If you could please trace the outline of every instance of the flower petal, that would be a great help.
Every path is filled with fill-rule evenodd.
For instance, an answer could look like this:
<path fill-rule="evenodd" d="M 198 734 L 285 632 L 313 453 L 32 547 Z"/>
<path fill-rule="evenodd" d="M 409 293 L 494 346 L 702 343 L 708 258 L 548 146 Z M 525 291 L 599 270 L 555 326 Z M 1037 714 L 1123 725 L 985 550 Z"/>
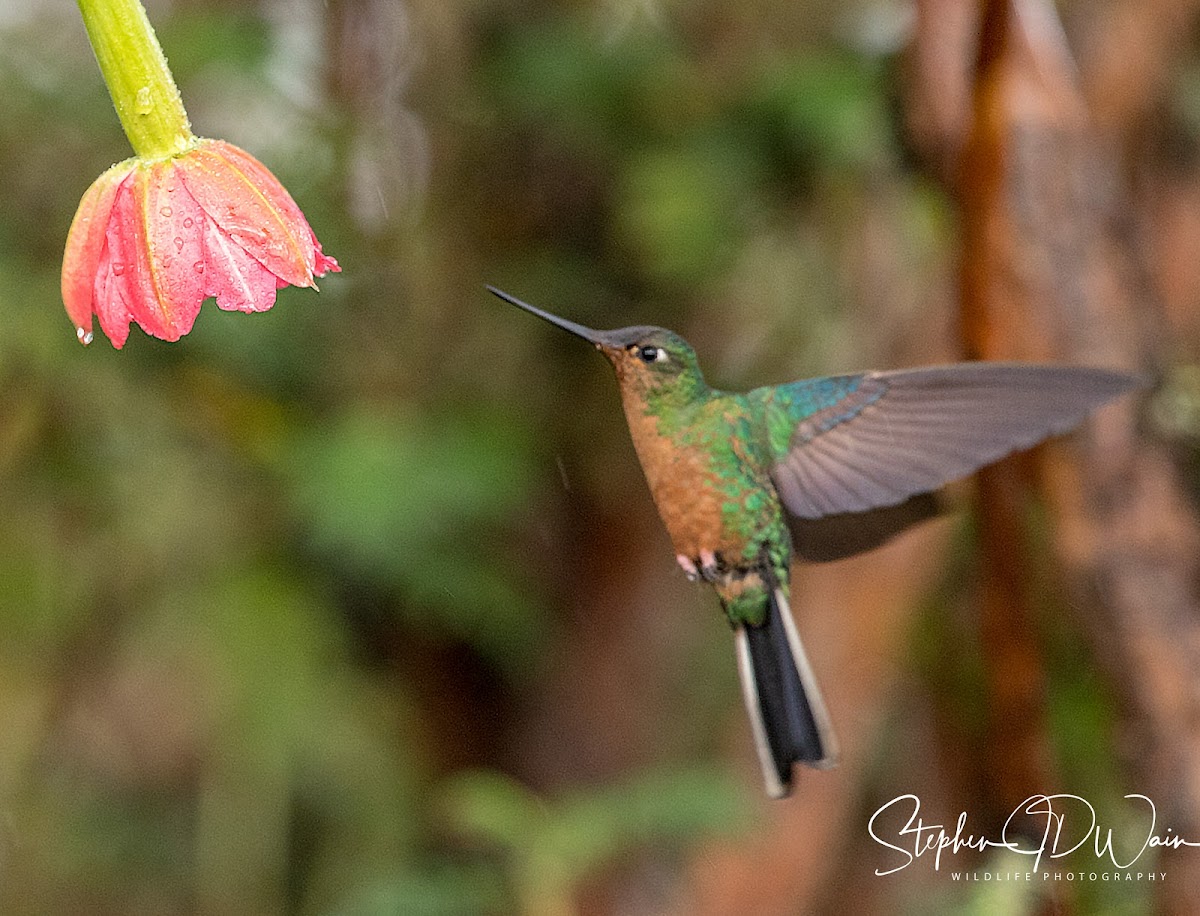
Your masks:
<path fill-rule="evenodd" d="M 287 284 L 247 253 L 211 220 L 205 218 L 205 258 L 206 294 L 216 297 L 218 307 L 224 310 L 237 310 L 245 312 L 266 311 L 274 305 L 276 298 L 276 289 Z"/>
<path fill-rule="evenodd" d="M 130 180 L 122 185 L 117 195 L 107 233 L 108 246 L 111 252 L 114 283 L 134 319 L 147 333 L 168 341 L 178 340 L 181 335 L 171 303 L 164 298 L 157 266 L 150 257 L 147 224 L 152 173 L 161 163 L 135 168 Z"/>
<path fill-rule="evenodd" d="M 266 199 L 278 208 L 280 215 L 293 234 L 304 257 L 306 267 L 311 274 L 318 277 L 324 276 L 327 272 L 340 272 L 341 268 L 335 258 L 324 254 L 320 243 L 303 213 L 290 194 L 266 166 L 246 151 L 224 140 L 205 141 L 235 169 L 245 176 Z M 285 284 L 300 285 L 287 280 Z"/>
<path fill-rule="evenodd" d="M 303 215 L 285 189 L 263 165 L 247 153 L 224 141 L 205 140 L 179 160 L 179 167 L 189 191 L 220 230 L 268 270 L 286 283 L 297 286 L 312 286 L 317 261 L 313 233 Z"/>
<path fill-rule="evenodd" d="M 325 255 L 322 250 L 322 246 L 310 226 L 308 231 L 314 250 L 314 265 L 312 269 L 313 276 L 322 277 L 329 272 L 341 272 L 341 268 L 338 262 L 333 256 Z"/>
<path fill-rule="evenodd" d="M 91 185 L 81 200 L 69 230 L 65 247 L 61 277 L 62 296 L 68 315 L 76 327 L 79 339 L 86 344 L 92 340 L 92 317 L 95 310 L 94 287 L 106 240 L 106 230 L 119 186 L 129 173 L 131 165 L 127 160 L 108 169 Z"/>
<path fill-rule="evenodd" d="M 130 323 L 133 319 L 113 269 L 112 249 L 105 243 L 93 283 L 93 304 L 102 330 L 109 339 L 115 349 L 121 349 L 128 337 Z"/>
<path fill-rule="evenodd" d="M 154 292 L 162 313 L 179 335 L 190 332 L 206 294 L 203 267 L 204 250 L 202 229 L 206 216 L 184 186 L 177 172 L 175 160 L 165 160 L 147 171 L 143 204 L 146 230 L 146 250 Z"/>

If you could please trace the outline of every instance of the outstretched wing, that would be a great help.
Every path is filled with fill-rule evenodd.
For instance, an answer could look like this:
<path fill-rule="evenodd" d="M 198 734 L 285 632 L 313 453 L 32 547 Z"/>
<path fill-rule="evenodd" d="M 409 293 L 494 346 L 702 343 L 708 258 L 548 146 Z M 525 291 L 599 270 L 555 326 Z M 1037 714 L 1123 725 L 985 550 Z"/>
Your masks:
<path fill-rule="evenodd" d="M 763 391 L 768 439 L 775 460 L 770 473 L 786 508 L 797 517 L 810 519 L 895 505 L 914 495 L 929 492 L 1002 457 L 1072 428 L 1091 410 L 1140 384 L 1138 377 L 1126 373 L 1088 368 L 980 362 L 801 381 Z"/>

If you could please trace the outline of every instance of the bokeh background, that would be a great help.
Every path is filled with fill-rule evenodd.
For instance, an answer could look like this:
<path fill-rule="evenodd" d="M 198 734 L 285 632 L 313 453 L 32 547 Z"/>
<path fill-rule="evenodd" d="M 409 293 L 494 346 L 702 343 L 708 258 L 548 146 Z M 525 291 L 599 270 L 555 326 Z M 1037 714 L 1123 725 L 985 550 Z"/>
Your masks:
<path fill-rule="evenodd" d="M 1130 871 L 1165 873 L 1165 880 L 952 881 L 949 871 L 1026 872 L 1027 856 L 962 852 L 935 869 L 930 855 L 885 878 L 899 857 L 868 837 L 871 812 L 904 792 L 921 797 L 923 819 L 993 836 L 1024 797 L 1060 791 L 1086 797 L 1129 861 L 1149 828 L 1135 792 L 1155 799 L 1158 827 L 1200 842 L 1200 544 L 1194 507 L 1200 411 L 1200 2 L 1188 0 L 604 0 L 154 0 L 147 4 L 199 135 L 223 137 L 255 153 L 284 181 L 343 270 L 314 292 L 285 289 L 270 313 L 242 317 L 206 305 L 189 337 L 168 345 L 134 331 L 124 351 L 78 344 L 57 292 L 62 245 L 78 199 L 100 171 L 129 154 L 72 2 L 7 0 L 0 8 L 0 904 L 3 913 L 469 914 L 1197 912 L 1200 865 L 1188 851 L 1147 850 Z M 795 608 L 844 747 L 839 770 L 801 775 L 795 798 L 771 804 L 762 795 L 716 598 L 680 575 L 636 464 L 607 366 L 584 345 L 484 294 L 488 282 L 589 325 L 667 324 L 693 341 L 714 384 L 735 389 L 828 372 L 978 357 L 1058 360 L 1140 368 L 1155 386 L 1104 413 L 1082 434 L 954 490 L 951 513 L 866 556 L 797 571 Z M 1086 848 L 1054 869 L 1116 872 Z"/>

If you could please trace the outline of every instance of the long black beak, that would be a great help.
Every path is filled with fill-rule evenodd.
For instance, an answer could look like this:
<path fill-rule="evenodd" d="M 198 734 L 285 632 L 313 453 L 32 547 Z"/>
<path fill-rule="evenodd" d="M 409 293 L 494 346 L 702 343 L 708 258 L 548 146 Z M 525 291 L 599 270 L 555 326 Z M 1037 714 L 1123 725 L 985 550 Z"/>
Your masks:
<path fill-rule="evenodd" d="M 606 345 L 608 335 L 604 332 L 595 330 L 559 317 L 527 303 L 495 287 L 488 285 L 487 290 L 501 299 L 541 318 L 567 331 L 588 341 L 598 347 Z"/>

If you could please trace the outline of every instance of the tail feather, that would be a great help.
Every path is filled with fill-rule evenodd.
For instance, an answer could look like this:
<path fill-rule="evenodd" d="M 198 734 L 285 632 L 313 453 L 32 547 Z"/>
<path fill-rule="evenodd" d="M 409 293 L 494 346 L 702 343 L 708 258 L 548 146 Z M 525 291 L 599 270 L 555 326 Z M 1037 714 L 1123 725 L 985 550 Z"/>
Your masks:
<path fill-rule="evenodd" d="M 791 616 L 786 596 L 780 587 L 771 590 L 767 618 L 761 626 L 742 625 L 735 630 L 739 674 L 768 793 L 773 797 L 783 797 L 790 793 L 792 764 L 797 761 L 819 769 L 831 767 L 837 763 L 837 748 L 826 709 Z"/>

